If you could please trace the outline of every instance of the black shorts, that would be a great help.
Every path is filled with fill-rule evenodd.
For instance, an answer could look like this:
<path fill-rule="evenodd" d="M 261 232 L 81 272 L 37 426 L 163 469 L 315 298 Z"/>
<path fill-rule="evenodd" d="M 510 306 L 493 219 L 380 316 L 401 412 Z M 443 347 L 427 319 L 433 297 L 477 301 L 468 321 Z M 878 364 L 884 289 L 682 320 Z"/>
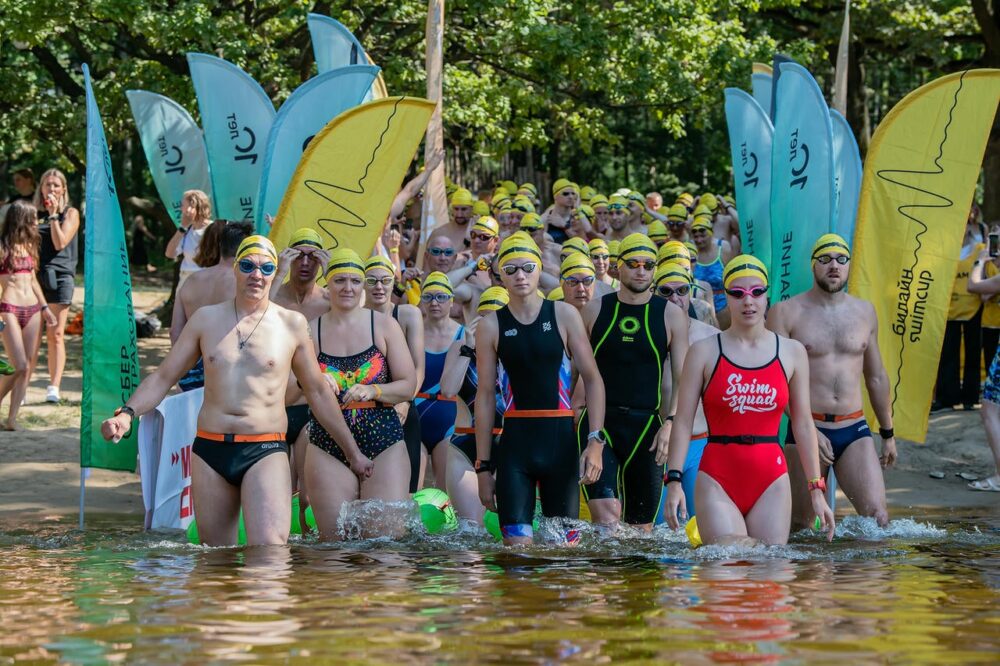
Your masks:
<path fill-rule="evenodd" d="M 231 485 L 239 487 L 245 475 L 253 465 L 269 455 L 280 452 L 288 455 L 289 449 L 284 439 L 264 442 L 222 442 L 196 437 L 193 443 L 192 452 L 200 458 Z"/>
<path fill-rule="evenodd" d="M 547 417 L 543 418 L 506 418 L 497 452 L 496 497 L 501 529 L 518 535 L 518 526 L 525 526 L 530 531 L 534 516 L 536 489 L 541 502 L 542 514 L 547 517 L 565 517 L 575 519 L 579 518 L 579 462 L 572 417 Z"/>
<path fill-rule="evenodd" d="M 58 272 L 55 276 L 55 288 L 51 290 L 48 286 L 48 281 L 38 278 L 47 302 L 50 304 L 71 304 L 73 299 L 75 284 L 73 275 L 69 274 L 60 274 Z"/>
<path fill-rule="evenodd" d="M 285 407 L 287 419 L 286 442 L 291 446 L 294 444 L 302 430 L 309 421 L 310 417 L 309 404 L 302 405 L 291 405 Z"/>
<path fill-rule="evenodd" d="M 605 432 L 608 442 L 604 445 L 602 474 L 596 483 L 584 486 L 584 493 L 587 500 L 617 498 L 621 501 L 622 519 L 630 525 L 654 523 L 662 492 L 663 466 L 655 463 L 655 451 L 649 451 L 661 424 L 658 414 L 650 411 L 618 413 L 609 408 L 605 418 Z M 587 444 L 588 424 L 585 409 L 578 424 L 578 445 L 581 452 Z"/>

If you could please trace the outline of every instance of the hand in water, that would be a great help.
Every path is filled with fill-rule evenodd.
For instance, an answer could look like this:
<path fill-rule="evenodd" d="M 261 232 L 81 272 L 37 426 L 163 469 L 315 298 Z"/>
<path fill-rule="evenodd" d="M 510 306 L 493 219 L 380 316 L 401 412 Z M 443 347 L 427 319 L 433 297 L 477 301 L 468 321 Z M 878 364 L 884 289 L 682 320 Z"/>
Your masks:
<path fill-rule="evenodd" d="M 828 542 L 833 540 L 835 529 L 835 519 L 834 514 L 827 503 L 824 490 L 817 489 L 810 492 L 810 497 L 812 504 L 813 510 L 820 523 L 819 530 L 827 532 L 827 538 Z"/>
<path fill-rule="evenodd" d="M 350 462 L 350 467 L 353 473 L 361 479 L 363 480 L 371 477 L 374 471 L 374 462 L 364 455 L 359 452 Z"/>
<path fill-rule="evenodd" d="M 686 501 L 681 483 L 677 482 L 667 483 L 667 493 L 665 513 L 666 522 L 673 529 L 679 529 L 688 519 L 686 508 Z"/>

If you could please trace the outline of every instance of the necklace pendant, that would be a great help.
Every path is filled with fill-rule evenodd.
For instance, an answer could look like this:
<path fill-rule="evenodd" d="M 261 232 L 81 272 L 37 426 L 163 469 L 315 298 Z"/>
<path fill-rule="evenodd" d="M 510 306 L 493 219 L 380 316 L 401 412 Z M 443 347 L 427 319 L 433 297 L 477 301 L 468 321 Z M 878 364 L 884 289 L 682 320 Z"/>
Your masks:
<path fill-rule="evenodd" d="M 240 340 L 238 343 L 238 348 L 241 352 L 245 347 L 246 345 L 246 341 Z"/>

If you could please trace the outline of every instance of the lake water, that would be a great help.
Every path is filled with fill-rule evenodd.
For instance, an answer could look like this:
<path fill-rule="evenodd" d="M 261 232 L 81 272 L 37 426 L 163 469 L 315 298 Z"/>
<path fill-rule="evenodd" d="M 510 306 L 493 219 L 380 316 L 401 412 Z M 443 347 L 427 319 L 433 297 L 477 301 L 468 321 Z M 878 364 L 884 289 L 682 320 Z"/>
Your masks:
<path fill-rule="evenodd" d="M 925 515 L 896 519 L 883 531 L 868 520 L 845 518 L 832 545 L 811 534 L 797 534 L 788 547 L 691 550 L 681 535 L 658 529 L 652 536 L 605 537 L 586 529 L 578 548 L 542 544 L 525 550 L 503 549 L 485 535 L 469 531 L 440 536 L 414 535 L 401 542 L 370 541 L 325 546 L 302 538 L 285 547 L 210 549 L 187 544 L 181 535 L 147 534 L 122 518 L 89 516 L 86 532 L 61 522 L 0 529 L 0 664 L 18 662 L 184 664 L 243 663 L 523 663 L 672 662 L 831 663 L 997 663 L 1000 659 L 1000 509 L 972 515 Z"/>

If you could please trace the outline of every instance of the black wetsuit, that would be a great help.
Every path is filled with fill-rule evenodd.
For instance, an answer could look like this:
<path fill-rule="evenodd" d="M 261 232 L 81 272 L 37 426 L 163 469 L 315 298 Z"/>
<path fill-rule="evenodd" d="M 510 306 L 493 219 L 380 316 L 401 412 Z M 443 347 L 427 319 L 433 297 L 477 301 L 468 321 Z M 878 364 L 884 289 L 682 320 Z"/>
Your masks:
<path fill-rule="evenodd" d="M 577 518 L 579 514 L 579 464 L 567 383 L 561 370 L 568 362 L 556 321 L 554 301 L 544 301 L 535 321 L 526 325 L 518 322 L 507 307 L 497 310 L 499 333 L 497 352 L 510 380 L 513 402 L 505 417 L 497 458 L 496 493 L 500 526 L 505 536 L 531 536 L 537 486 L 544 516 Z M 559 411 L 559 416 L 538 416 L 537 411 Z"/>
<path fill-rule="evenodd" d="M 407 417 L 403 423 L 403 437 L 410 462 L 410 477 L 409 492 L 414 494 L 418 490 L 421 455 L 421 430 L 419 414 L 412 400 L 410 400 Z M 399 305 L 394 305 L 391 313 L 394 320 L 398 321 Z"/>
<path fill-rule="evenodd" d="M 619 302 L 617 292 L 602 297 L 600 311 L 592 329 L 591 340 L 598 369 L 604 381 L 606 397 L 605 433 L 608 441 L 604 449 L 602 474 L 598 481 L 583 488 L 588 500 L 617 497 L 621 501 L 623 520 L 630 524 L 654 523 L 661 495 L 663 466 L 655 464 L 655 451 L 649 451 L 661 423 L 659 413 L 663 364 L 670 340 L 663 320 L 667 300 L 654 297 L 644 305 L 631 305 Z M 587 445 L 588 423 L 585 411 L 578 426 L 578 444 L 581 449 Z"/>

